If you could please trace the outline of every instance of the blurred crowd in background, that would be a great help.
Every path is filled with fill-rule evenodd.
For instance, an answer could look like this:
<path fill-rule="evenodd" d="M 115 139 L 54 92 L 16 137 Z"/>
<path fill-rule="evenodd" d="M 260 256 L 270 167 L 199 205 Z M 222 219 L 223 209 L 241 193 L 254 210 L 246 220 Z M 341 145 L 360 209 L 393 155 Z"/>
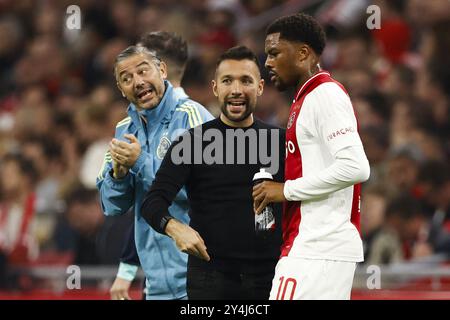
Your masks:
<path fill-rule="evenodd" d="M 314 15 L 325 27 L 328 39 L 320 64 L 348 89 L 359 120 L 360 134 L 371 165 L 371 179 L 363 185 L 361 227 L 367 264 L 387 264 L 440 254 L 450 254 L 450 121 L 449 105 L 450 83 L 450 2 L 446 0 L 380 0 L 376 1 L 326 0 L 133 0 L 60 1 L 52 0 L 5 0 L 0 2 L 0 288 L 25 285 L 10 275 L 20 266 L 84 264 L 93 265 L 117 265 L 126 229 L 133 217 L 128 214 L 122 217 L 104 217 L 99 204 L 95 181 L 117 122 L 126 116 L 127 102 L 117 89 L 112 71 L 115 56 L 146 32 L 161 30 L 177 32 L 188 41 L 190 58 L 182 85 L 191 98 L 200 102 L 216 117 L 220 111 L 211 89 L 216 59 L 226 49 L 238 44 L 245 44 L 257 53 L 263 66 L 265 59 L 264 49 L 265 27 L 277 17 L 301 11 Z M 285 128 L 293 92 L 279 93 L 270 83 L 265 70 L 261 70 L 266 82 L 264 94 L 258 101 L 256 117 Z M 73 4 L 80 6 L 82 17 L 81 30 L 68 30 L 66 8 Z M 368 30 L 366 9 L 371 3 L 380 7 L 381 29 Z"/>

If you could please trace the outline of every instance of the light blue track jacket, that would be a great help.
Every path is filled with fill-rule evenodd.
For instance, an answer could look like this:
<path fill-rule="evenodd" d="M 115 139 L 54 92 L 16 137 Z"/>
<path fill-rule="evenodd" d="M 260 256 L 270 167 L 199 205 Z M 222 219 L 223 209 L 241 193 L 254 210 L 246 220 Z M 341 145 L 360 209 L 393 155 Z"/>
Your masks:
<path fill-rule="evenodd" d="M 143 198 L 153 182 L 157 171 L 172 141 L 186 130 L 213 119 L 212 115 L 201 105 L 176 92 L 169 81 L 165 81 L 166 91 L 159 105 L 153 109 L 138 112 L 132 103 L 127 109 L 128 117 L 119 122 L 116 127 L 115 138 L 129 142 L 123 135 L 130 134 L 135 135 L 141 145 L 142 151 L 135 164 L 123 179 L 114 179 L 111 174 L 112 168 L 112 160 L 109 151 L 105 154 L 104 163 L 97 179 L 97 186 L 99 190 L 101 199 L 101 206 L 106 216 L 125 214 L 133 205 L 135 214 L 135 236 L 136 246 L 140 261 L 146 277 L 147 299 L 181 299 L 186 297 L 186 275 L 187 255 L 179 250 L 172 239 L 153 230 L 141 216 L 139 212 Z M 178 194 L 175 200 L 169 209 L 170 214 L 184 223 L 189 224 L 188 209 L 188 202 L 185 187 Z M 145 117 L 147 124 L 141 118 Z"/>

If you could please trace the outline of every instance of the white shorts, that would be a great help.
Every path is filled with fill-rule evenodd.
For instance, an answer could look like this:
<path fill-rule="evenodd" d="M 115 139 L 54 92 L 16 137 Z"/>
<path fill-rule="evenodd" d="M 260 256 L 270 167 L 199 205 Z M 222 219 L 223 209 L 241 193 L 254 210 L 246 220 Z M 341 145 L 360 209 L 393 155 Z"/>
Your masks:
<path fill-rule="evenodd" d="M 270 294 L 270 300 L 349 300 L 350 298 L 354 275 L 357 263 L 353 262 L 326 260 L 319 260 L 287 257 L 283 257 L 277 264 Z"/>

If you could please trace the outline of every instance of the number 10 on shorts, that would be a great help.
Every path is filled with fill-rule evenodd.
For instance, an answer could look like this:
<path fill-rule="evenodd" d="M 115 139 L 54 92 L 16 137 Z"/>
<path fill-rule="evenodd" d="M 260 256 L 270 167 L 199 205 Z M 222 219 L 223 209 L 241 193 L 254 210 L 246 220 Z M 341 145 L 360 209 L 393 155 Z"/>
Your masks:
<path fill-rule="evenodd" d="M 286 298 L 286 294 L 290 295 L 289 296 L 289 300 L 293 300 L 294 295 L 297 285 L 297 281 L 293 278 L 286 278 L 283 276 L 279 278 L 279 285 L 277 293 L 276 300 L 287 300 Z"/>

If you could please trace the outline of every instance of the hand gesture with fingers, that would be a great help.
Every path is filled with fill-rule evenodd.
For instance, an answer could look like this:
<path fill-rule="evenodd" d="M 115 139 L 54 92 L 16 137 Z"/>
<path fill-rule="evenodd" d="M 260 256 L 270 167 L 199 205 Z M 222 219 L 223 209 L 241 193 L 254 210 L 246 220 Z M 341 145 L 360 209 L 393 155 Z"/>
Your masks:
<path fill-rule="evenodd" d="M 121 179 L 126 176 L 129 170 L 128 168 L 118 163 L 118 161 L 113 158 L 113 174 L 115 179 Z"/>
<path fill-rule="evenodd" d="M 135 164 L 141 152 L 141 146 L 139 142 L 135 136 L 131 134 L 126 134 L 123 136 L 131 142 L 129 143 L 114 138 L 110 143 L 110 150 L 112 159 L 116 161 L 119 164 L 125 167 L 130 168 Z"/>
<path fill-rule="evenodd" d="M 270 203 L 282 202 L 286 201 L 283 190 L 284 188 L 284 183 L 280 183 L 271 181 L 265 181 L 260 183 L 253 187 L 253 194 L 252 194 L 254 201 L 254 208 L 255 214 L 260 214 L 265 207 Z"/>
<path fill-rule="evenodd" d="M 175 219 L 171 219 L 167 224 L 165 230 L 167 235 L 169 235 L 175 242 L 177 246 L 181 251 L 195 256 L 209 262 L 210 258 L 207 252 L 205 243 L 198 232 L 189 226 L 180 222 Z"/>

